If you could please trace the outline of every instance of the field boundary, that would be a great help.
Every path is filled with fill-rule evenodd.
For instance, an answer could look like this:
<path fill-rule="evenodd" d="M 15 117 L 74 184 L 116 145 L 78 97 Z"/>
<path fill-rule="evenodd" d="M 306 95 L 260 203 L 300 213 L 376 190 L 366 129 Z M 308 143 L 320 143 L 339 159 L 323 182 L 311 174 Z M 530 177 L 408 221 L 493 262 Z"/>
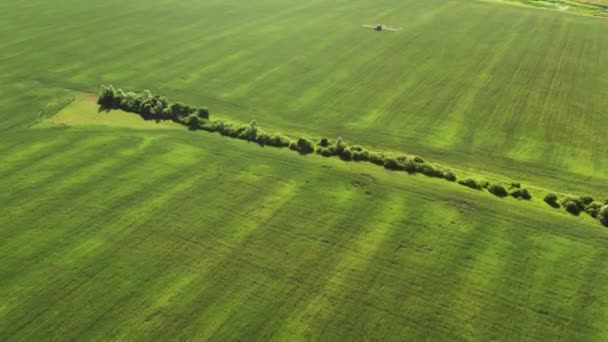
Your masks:
<path fill-rule="evenodd" d="M 532 193 L 518 182 L 495 181 L 491 183 L 486 180 L 480 180 L 470 177 L 460 179 L 452 169 L 430 162 L 419 156 L 385 151 L 373 151 L 359 145 L 348 144 L 340 137 L 334 140 L 324 137 L 317 139 L 301 136 L 296 139 L 280 133 L 270 133 L 262 130 L 254 119 L 248 124 L 211 119 L 209 109 L 205 107 L 198 108 L 178 102 L 170 103 L 167 98 L 152 94 L 147 89 L 140 93 L 128 92 L 109 86 L 103 86 L 97 102 L 100 107 L 99 112 L 118 110 L 138 114 L 145 120 L 164 121 L 172 121 L 187 127 L 192 131 L 201 130 L 255 143 L 263 146 L 286 147 L 303 155 L 315 153 L 325 157 L 338 157 L 345 161 L 369 162 L 393 171 L 402 171 L 411 174 L 421 173 L 428 177 L 444 179 L 478 191 L 486 190 L 495 196 L 503 198 L 508 197 L 524 200 L 532 200 Z M 596 201 L 590 196 L 574 196 L 561 194 L 561 200 L 555 192 L 550 192 L 542 199 L 552 208 L 562 208 L 576 217 L 585 212 L 608 227 L 608 198 L 603 202 Z"/>

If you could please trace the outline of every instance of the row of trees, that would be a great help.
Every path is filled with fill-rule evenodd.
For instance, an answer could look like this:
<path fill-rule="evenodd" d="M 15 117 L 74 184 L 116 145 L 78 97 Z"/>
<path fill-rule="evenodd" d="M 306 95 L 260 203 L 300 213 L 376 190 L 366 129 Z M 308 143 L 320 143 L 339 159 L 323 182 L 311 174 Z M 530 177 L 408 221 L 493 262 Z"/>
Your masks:
<path fill-rule="evenodd" d="M 140 93 L 130 92 L 126 92 L 121 89 L 116 89 L 111 85 L 102 87 L 98 102 L 102 110 L 120 109 L 129 112 L 138 114 L 147 120 L 170 120 L 178 123 L 185 124 L 189 121 L 188 116 L 193 115 L 200 119 L 209 119 L 209 110 L 205 107 L 198 108 L 180 103 L 181 102 L 169 103 L 166 97 L 151 94 L 147 89 Z"/>
<path fill-rule="evenodd" d="M 561 199 L 554 193 L 549 193 L 544 197 L 544 201 L 551 206 L 555 208 L 562 208 L 571 214 L 577 216 L 584 212 L 588 214 L 592 217 L 598 219 L 603 225 L 608 226 L 608 199 L 603 202 L 604 203 L 596 201 L 590 196 L 566 196 Z"/>
<path fill-rule="evenodd" d="M 505 185 L 498 183 L 490 183 L 484 180 L 480 181 L 473 178 L 468 177 L 458 181 L 459 184 L 465 186 L 478 190 L 486 189 L 489 192 L 494 195 L 501 198 L 509 196 L 519 199 L 530 200 L 532 197 L 531 193 L 525 188 L 522 188 L 521 184 L 516 182 L 511 183 L 508 189 Z"/>
<path fill-rule="evenodd" d="M 189 106 L 179 102 L 171 103 L 164 97 L 152 94 L 146 90 L 140 93 L 128 92 L 109 86 L 103 86 L 97 103 L 104 110 L 119 109 L 138 114 L 147 120 L 170 120 L 186 126 L 191 130 L 204 130 L 210 132 L 216 132 L 222 135 L 257 143 L 263 146 L 287 147 L 302 154 L 316 153 L 325 157 L 336 156 L 346 161 L 361 161 L 370 162 L 390 170 L 403 171 L 413 174 L 420 173 L 430 177 L 441 178 L 478 190 L 484 189 L 498 197 L 510 196 L 518 199 L 531 200 L 532 194 L 518 183 L 512 183 L 507 187 L 499 183 L 491 183 L 468 178 L 458 180 L 456 175 L 452 170 L 443 168 L 435 164 L 427 162 L 421 157 L 413 155 L 399 155 L 370 151 L 358 145 L 349 145 L 339 137 L 335 141 L 325 137 L 317 141 L 304 137 L 292 140 L 282 134 L 266 132 L 259 128 L 255 119 L 248 124 L 239 124 L 221 120 L 209 120 L 209 109 Z M 556 194 L 548 194 L 544 200 L 550 205 L 557 208 L 561 207 L 576 216 L 585 211 L 608 227 L 608 201 L 603 204 L 596 202 L 589 196 L 576 197 L 570 196 L 563 198 L 560 202 Z"/>

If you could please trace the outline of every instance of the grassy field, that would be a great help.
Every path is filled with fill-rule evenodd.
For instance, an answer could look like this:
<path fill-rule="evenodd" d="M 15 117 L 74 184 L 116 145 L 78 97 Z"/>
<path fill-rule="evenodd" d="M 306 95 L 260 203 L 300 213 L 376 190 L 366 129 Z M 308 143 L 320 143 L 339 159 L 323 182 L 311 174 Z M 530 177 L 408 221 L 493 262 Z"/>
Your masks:
<path fill-rule="evenodd" d="M 608 232 L 586 214 L 576 218 L 535 199 L 530 203 L 494 197 L 440 180 L 386 171 L 373 165 L 296 154 L 166 124 L 147 123 L 130 114 L 91 112 L 91 98 L 102 83 L 137 90 L 147 88 L 176 100 L 211 107 L 212 115 L 246 122 L 254 118 L 266 128 L 291 134 L 340 136 L 372 147 L 413 153 L 468 172 L 522 181 L 535 186 L 608 197 L 608 137 L 605 133 L 608 80 L 608 20 L 471 0 L 382 1 L 272 0 L 246 2 L 233 0 L 27 1 L 8 0 L 0 2 L 0 261 L 0 341 L 193 339 L 198 340 L 343 340 L 364 339 L 417 340 L 605 340 L 608 336 L 608 272 L 602 265 L 608 254 Z M 379 33 L 360 27 L 366 23 L 381 23 L 404 28 L 400 31 Z"/>

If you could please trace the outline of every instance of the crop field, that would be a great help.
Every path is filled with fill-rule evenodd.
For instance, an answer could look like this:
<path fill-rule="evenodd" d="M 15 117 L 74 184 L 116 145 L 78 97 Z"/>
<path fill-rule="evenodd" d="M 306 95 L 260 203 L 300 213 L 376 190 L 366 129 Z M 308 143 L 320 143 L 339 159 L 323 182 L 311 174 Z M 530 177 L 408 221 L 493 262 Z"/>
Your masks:
<path fill-rule="evenodd" d="M 606 340 L 608 312 L 608 230 L 588 215 L 575 216 L 549 206 L 538 195 L 528 201 L 496 197 L 443 180 L 391 171 L 370 164 L 296 153 L 185 128 L 175 123 L 146 121 L 122 111 L 98 112 L 95 102 L 102 83 L 130 90 L 148 89 L 173 100 L 211 108 L 212 117 L 247 122 L 253 119 L 264 128 L 291 136 L 340 137 L 374 149 L 417 154 L 468 175 L 521 182 L 539 194 L 554 191 L 608 200 L 608 20 L 487 0 L 380 0 L 376 1 L 110 0 L 0 1 L 0 318 L 0 341 L 77 340 L 472 340 Z M 363 24 L 383 24 L 402 29 L 396 32 L 375 32 Z"/>

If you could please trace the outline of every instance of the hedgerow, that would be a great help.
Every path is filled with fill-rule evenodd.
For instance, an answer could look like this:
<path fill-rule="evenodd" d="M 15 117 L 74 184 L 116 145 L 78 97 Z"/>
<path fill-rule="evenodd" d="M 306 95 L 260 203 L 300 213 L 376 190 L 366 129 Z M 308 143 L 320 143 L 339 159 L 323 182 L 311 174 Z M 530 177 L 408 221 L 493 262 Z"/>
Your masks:
<path fill-rule="evenodd" d="M 263 146 L 287 147 L 302 154 L 316 153 L 325 157 L 335 156 L 346 161 L 366 161 L 394 171 L 401 171 L 413 174 L 420 173 L 429 177 L 442 178 L 477 190 L 486 189 L 491 193 L 500 197 L 511 196 L 515 198 L 529 200 L 533 195 L 518 182 L 511 182 L 509 190 L 500 184 L 491 184 L 484 180 L 479 181 L 472 178 L 459 179 L 454 171 L 426 161 L 422 157 L 414 155 L 390 154 L 379 152 L 371 152 L 359 145 L 349 145 L 340 137 L 333 141 L 325 136 L 316 142 L 306 137 L 301 137 L 294 141 L 282 134 L 266 132 L 258 127 L 257 123 L 254 119 L 248 124 L 240 124 L 222 120 L 211 120 L 209 109 L 205 107 L 196 107 L 178 102 L 171 103 L 164 97 L 152 94 L 147 89 L 140 93 L 128 92 L 109 86 L 103 86 L 97 102 L 102 110 L 120 109 L 124 111 L 139 114 L 144 120 L 169 120 L 185 126 L 192 130 L 202 130 L 256 143 Z M 561 201 L 561 205 L 570 213 L 577 215 L 584 211 L 604 224 L 608 226 L 608 199 L 603 205 L 589 196 L 568 196 Z M 560 206 L 557 195 L 550 193 L 545 196 L 544 201 L 555 208 Z"/>
<path fill-rule="evenodd" d="M 465 186 L 466 186 L 473 189 L 480 190 L 482 189 L 482 185 L 476 180 L 472 178 L 468 177 L 466 178 L 458 181 L 458 184 Z"/>

